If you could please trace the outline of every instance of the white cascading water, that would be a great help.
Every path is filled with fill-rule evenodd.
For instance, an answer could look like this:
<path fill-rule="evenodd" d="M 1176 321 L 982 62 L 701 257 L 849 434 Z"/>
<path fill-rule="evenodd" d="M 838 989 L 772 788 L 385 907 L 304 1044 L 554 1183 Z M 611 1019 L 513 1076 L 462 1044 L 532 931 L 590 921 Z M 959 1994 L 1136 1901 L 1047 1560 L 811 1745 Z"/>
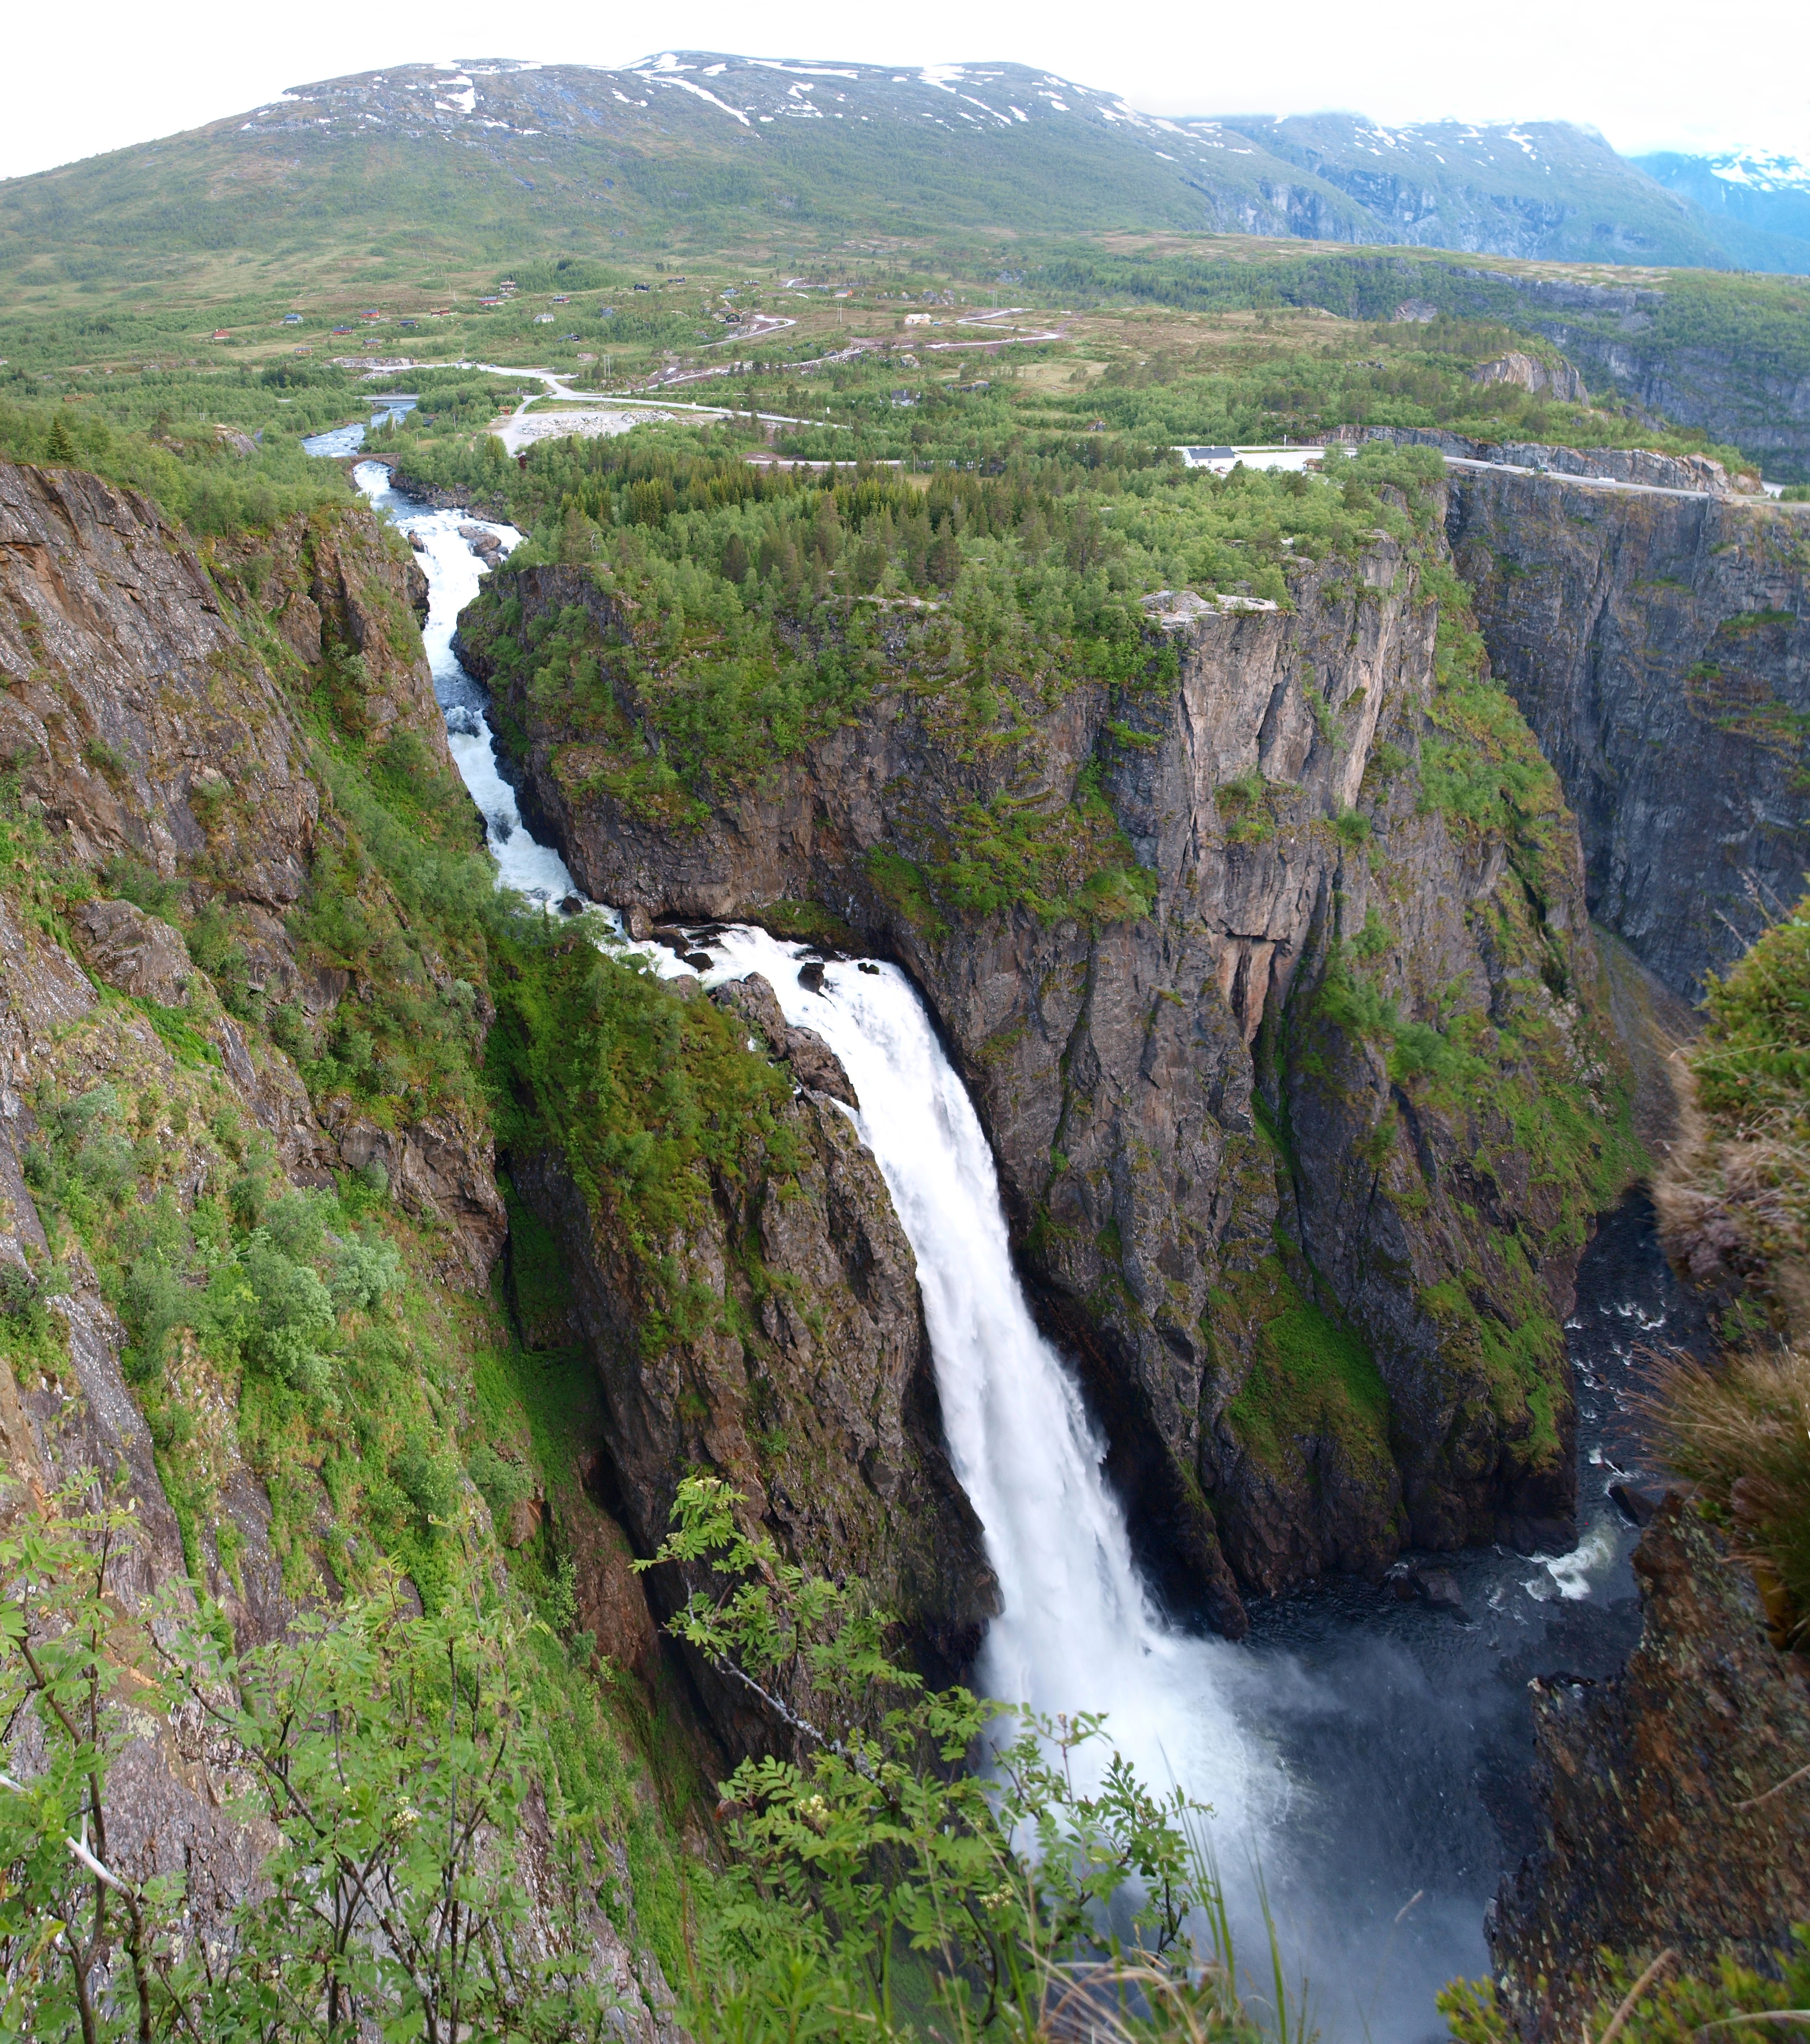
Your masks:
<path fill-rule="evenodd" d="M 512 526 L 474 521 L 465 511 L 431 509 L 393 492 L 387 466 L 375 461 L 359 463 L 352 473 L 356 486 L 392 523 L 422 543 L 415 554 L 429 582 L 429 609 L 422 634 L 439 701 L 446 717 L 449 745 L 459 771 L 484 820 L 488 844 L 499 864 L 498 882 L 542 904 L 562 901 L 576 894 L 572 878 L 556 851 L 537 842 L 522 821 L 514 790 L 499 770 L 485 693 L 464 670 L 452 646 L 460 613 L 474 599 L 487 568 L 457 528 L 478 524 L 499 538 L 505 556 L 523 536 Z"/>
<path fill-rule="evenodd" d="M 984 1526 L 1003 1608 L 990 1628 L 980 1673 L 990 1693 L 1046 1712 L 1108 1711 L 1114 1741 L 1159 1785 L 1176 1780 L 1211 1796 L 1222 1817 L 1252 1814 L 1251 1788 L 1266 1769 L 1227 1712 L 1213 1710 L 1214 1662 L 1230 1654 L 1219 1642 L 1183 1639 L 1153 1614 L 1134 1563 L 1123 1516 L 1101 1475 L 1103 1453 L 1070 1373 L 1036 1327 L 1014 1268 L 992 1153 L 966 1089 L 945 1055 L 915 989 L 894 966 L 830 965 L 819 993 L 799 983 L 798 950 L 750 927 L 702 939 L 720 963 L 704 977 L 707 986 L 759 971 L 770 980 L 788 1021 L 817 1030 L 841 1057 L 862 1104 L 857 1125 L 880 1166 L 917 1259 L 951 1459 Z M 405 531 L 418 536 L 431 596 L 425 639 L 456 762 L 484 818 L 502 883 L 544 902 L 574 896 L 574 882 L 556 852 L 533 841 L 498 765 L 482 694 L 460 667 L 451 644 L 458 613 L 476 594 L 485 568 L 457 528 L 475 523 L 467 513 L 425 509 L 393 494 L 383 465 L 369 462 L 354 471 L 358 486 Z M 663 973 L 689 970 L 663 947 L 646 953 Z M 508 551 L 521 537 L 512 528 L 490 524 Z"/>
<path fill-rule="evenodd" d="M 759 971 L 772 982 L 788 1021 L 816 1030 L 842 1059 L 861 1102 L 857 1125 L 879 1164 L 916 1258 L 952 1462 L 982 1523 L 1003 1596 L 976 1672 L 988 1693 L 1045 1712 L 1106 1711 L 1112 1742 L 1159 1788 L 1178 1781 L 1211 1803 L 1238 1837 L 1275 1796 L 1275 1771 L 1221 1700 L 1223 1666 L 1237 1651 L 1220 1640 L 1184 1638 L 1165 1626 L 1152 1609 L 1133 1559 L 1124 1517 L 1102 1473 L 1103 1451 L 1069 1368 L 1037 1327 L 1013 1265 L 992 1155 L 974 1108 L 908 979 L 892 965 L 830 963 L 819 993 L 800 983 L 797 951 L 757 929 L 739 928 L 705 940 L 721 965 L 703 976 L 707 985 Z"/>
<path fill-rule="evenodd" d="M 770 981 L 788 1021 L 817 1030 L 841 1058 L 861 1102 L 857 1124 L 879 1163 L 916 1257 L 951 1461 L 980 1519 L 1003 1597 L 976 1671 L 988 1693 L 1046 1712 L 1104 1711 L 1111 1742 L 1157 1789 L 1177 1784 L 1211 1806 L 1242 1961 L 1265 1969 L 1269 1949 L 1247 1869 L 1260 1860 L 1293 1975 L 1311 1981 L 1311 2015 L 1327 2039 L 1418 2044 L 1443 2034 L 1431 1997 L 1446 1977 L 1486 1967 L 1480 1920 L 1500 1845 L 1487 1819 L 1454 1801 L 1473 1789 L 1479 1729 L 1493 1708 L 1473 1666 L 1449 1693 L 1428 1687 L 1424 1665 L 1362 1616 L 1309 1675 L 1296 1653 L 1178 1635 L 1153 1610 L 1135 1569 L 1124 1518 L 1103 1476 L 1102 1451 L 1070 1370 L 1037 1328 L 1014 1269 L 992 1154 L 973 1108 L 909 981 L 892 965 L 834 962 L 823 966 L 820 992 L 799 981 L 804 950 L 753 928 L 711 927 L 686 939 L 687 953 L 711 952 L 707 986 L 759 971 Z M 499 883 L 549 909 L 575 900 L 577 889 L 558 852 L 534 841 L 498 763 L 485 695 L 452 652 L 456 620 L 487 571 L 458 528 L 480 524 L 510 551 L 522 536 L 513 528 L 398 497 L 380 463 L 356 467 L 355 482 L 382 513 L 417 540 L 431 596 L 425 639 L 455 761 L 484 820 Z M 1507 1556 L 1476 1563 L 1479 1606 L 1519 1627 L 1570 1600 L 1599 1598 L 1625 1554 L 1600 1518 L 1574 1554 L 1528 1565 Z M 664 975 L 691 970 L 665 947 L 635 947 Z"/>
<path fill-rule="evenodd" d="M 952 1463 L 983 1524 L 1003 1606 L 990 1627 L 977 1674 L 989 1694 L 1046 1712 L 1107 1712 L 1111 1742 L 1158 1788 L 1178 1783 L 1214 1805 L 1219 1824 L 1242 1839 L 1275 1808 L 1281 1775 L 1223 1700 L 1237 1652 L 1222 1641 L 1184 1637 L 1162 1624 L 1138 1579 L 1123 1515 L 1102 1474 L 1103 1451 L 1070 1372 L 1036 1326 L 1014 1267 L 992 1155 L 972 1103 L 907 978 L 892 965 L 830 964 L 819 993 L 799 982 L 799 950 L 755 928 L 737 927 L 697 939 L 718 962 L 703 977 L 708 986 L 760 971 L 770 980 L 788 1021 L 817 1030 L 841 1058 L 861 1103 L 857 1124 L 880 1166 L 916 1258 Z M 549 904 L 574 896 L 574 882 L 557 853 L 534 842 L 498 766 L 482 692 L 460 667 L 451 644 L 457 617 L 487 571 L 457 528 L 476 523 L 465 513 L 426 509 L 394 494 L 381 463 L 356 468 L 356 483 L 402 529 L 418 537 L 431 597 L 425 638 L 456 761 L 485 820 L 501 883 Z M 644 951 L 663 974 L 690 970 L 662 947 Z M 508 551 L 521 538 L 513 528 L 490 524 Z"/>

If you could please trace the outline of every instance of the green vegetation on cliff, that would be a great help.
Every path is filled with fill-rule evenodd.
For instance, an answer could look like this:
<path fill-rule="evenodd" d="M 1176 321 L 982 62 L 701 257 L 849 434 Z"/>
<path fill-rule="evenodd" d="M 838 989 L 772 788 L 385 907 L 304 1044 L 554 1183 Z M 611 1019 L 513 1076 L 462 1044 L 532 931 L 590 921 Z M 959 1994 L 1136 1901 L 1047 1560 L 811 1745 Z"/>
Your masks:
<path fill-rule="evenodd" d="M 635 957 L 619 958 L 599 948 L 597 932 L 539 928 L 525 921 L 515 928 L 493 982 L 499 1012 L 487 1042 L 488 1073 L 503 1147 L 526 1154 L 548 1148 L 563 1156 L 576 1185 L 625 1251 L 660 1262 L 676 1233 L 698 1218 L 716 1180 L 743 1188 L 770 1172 L 783 1181 L 798 1168 L 793 1138 L 780 1113 L 793 1093 L 790 1079 L 747 1046 L 747 1028 L 707 998 L 687 997 Z M 650 1322 L 639 1333 L 649 1353 L 659 1347 L 671 1329 Z M 682 1320 L 687 1302 L 675 1297 L 671 1310 Z"/>
<path fill-rule="evenodd" d="M 1212 1297 L 1215 1312 L 1230 1326 L 1245 1320 L 1258 1327 L 1252 1366 L 1226 1412 L 1242 1446 L 1273 1470 L 1287 1466 L 1291 1441 L 1304 1437 L 1337 1440 L 1350 1470 L 1373 1481 L 1388 1465 L 1389 1397 L 1373 1358 L 1360 1339 L 1302 1295 L 1279 1258 L 1269 1258 L 1249 1274 L 1241 1274 Z"/>
<path fill-rule="evenodd" d="M 1777 1975 L 1766 1975 L 1730 1958 L 1712 1973 L 1679 1975 L 1669 1953 L 1651 1958 L 1616 1956 L 1609 1962 L 1608 1984 L 1585 2021 L 1587 2036 L 1626 2039 L 1627 2044 L 1691 2044 L 1734 2029 L 1800 2042 L 1810 2031 L 1810 1927 L 1795 1932 L 1795 1950 L 1784 1955 Z M 1438 1998 L 1454 2044 L 1514 2044 L 1522 2034 L 1490 1981 L 1455 1983 Z"/>
<path fill-rule="evenodd" d="M 498 685 L 499 731 L 519 753 L 533 730 L 553 734 L 552 771 L 571 801 L 605 794 L 635 818 L 668 830 L 702 829 L 714 803 L 763 788 L 772 770 L 860 713 L 881 687 L 907 692 L 953 761 L 1012 768 L 1006 787 L 966 804 L 915 863 L 926 898 L 955 913 L 992 913 L 1020 903 L 1048 919 L 1114 920 L 1146 910 L 1150 888 L 1099 790 L 1104 755 L 1065 788 L 1050 786 L 1030 742 L 1036 725 L 1080 682 L 1107 682 L 1130 706 L 1173 682 L 1176 654 L 1148 624 L 1139 598 L 1159 586 L 1195 587 L 1290 605 L 1289 574 L 1306 563 L 1356 557 L 1381 526 L 1406 539 L 1440 467 L 1435 455 L 1373 445 L 1342 464 L 1336 481 L 1239 471 L 1223 481 L 1184 471 L 1165 451 L 1111 443 L 1077 453 L 1011 454 L 974 473 L 943 467 L 922 478 L 862 470 L 833 486 L 751 467 L 714 437 L 677 436 L 543 447 L 506 486 L 535 532 L 511 568 L 557 570 L 567 601 L 525 618 L 512 581 L 483 594 L 462 625 L 462 644 Z M 1150 742 L 1121 717 L 1108 724 L 1108 746 L 1131 755 Z"/>
<path fill-rule="evenodd" d="M 1688 1063 L 1696 1117 L 1688 1143 L 1662 1187 L 1662 1212 L 1673 1255 L 1698 1281 L 1746 1295 L 1729 1301 L 1724 1329 L 1733 1338 L 1776 1329 L 1796 1339 L 1810 1329 L 1810 1178 L 1804 1167 L 1810 1130 L 1810 898 L 1770 926 L 1726 976 L 1712 982 L 1705 999 L 1706 1028 Z"/>
<path fill-rule="evenodd" d="M 1681 1272 L 1710 1291 L 1728 1352 L 1714 1369 L 1678 1361 L 1663 1378 L 1657 1417 L 1673 1467 L 1700 1488 L 1703 1509 L 1735 1532 L 1750 1554 L 1777 1639 L 1802 1649 L 1810 1622 L 1810 1174 L 1804 1164 L 1810 1128 L 1810 898 L 1769 928 L 1725 977 L 1712 983 L 1704 1005 L 1707 1026 L 1687 1059 L 1693 1112 L 1657 1190 L 1666 1247 Z"/>

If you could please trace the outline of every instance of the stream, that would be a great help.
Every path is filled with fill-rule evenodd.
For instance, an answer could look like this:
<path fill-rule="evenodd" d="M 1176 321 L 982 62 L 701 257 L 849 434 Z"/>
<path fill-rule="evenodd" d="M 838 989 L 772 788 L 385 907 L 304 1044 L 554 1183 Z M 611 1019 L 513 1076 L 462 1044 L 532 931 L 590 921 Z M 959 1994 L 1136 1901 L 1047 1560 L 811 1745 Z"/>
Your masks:
<path fill-rule="evenodd" d="M 1425 2044 L 1445 2034 L 1433 1996 L 1450 1978 L 1488 1970 L 1482 1916 L 1501 1877 L 1536 1841 L 1527 1678 L 1560 1671 L 1597 1679 L 1618 1667 L 1639 1633 L 1631 1553 L 1637 1535 L 1607 1495 L 1619 1474 L 1639 1481 L 1642 1459 L 1632 1412 L 1641 1343 L 1696 1341 L 1700 1331 L 1658 1248 L 1650 1206 L 1638 1195 L 1604 1217 L 1585 1260 L 1568 1339 L 1578 1389 L 1579 1543 L 1567 1555 L 1525 1557 L 1497 1547 L 1405 1559 L 1381 1585 L 1342 1577 L 1251 1606 L 1251 1634 L 1242 1644 L 1178 1630 L 1161 1616 L 1138 1573 L 1122 1509 L 1102 1473 L 1103 1447 L 1066 1361 L 1038 1329 L 1014 1266 L 990 1148 L 972 1105 L 910 981 L 888 962 L 833 958 L 754 928 L 709 924 L 640 949 L 664 974 L 691 970 L 677 953 L 709 953 L 707 987 L 758 970 L 770 981 L 788 1021 L 818 1030 L 841 1058 L 861 1102 L 856 1124 L 878 1162 L 917 1259 L 951 1460 L 980 1518 L 1004 1597 L 975 1674 L 988 1693 L 1047 1710 L 1107 1710 L 1112 1741 L 1157 1789 L 1177 1783 L 1214 1808 L 1209 1830 L 1227 1891 L 1242 1965 L 1260 1992 L 1270 1965 L 1261 1896 L 1267 1896 L 1298 2011 L 1332 2044 Z M 414 538 L 431 591 L 426 642 L 455 761 L 484 819 L 499 882 L 551 909 L 577 893 L 559 854 L 533 840 L 497 763 L 484 690 L 462 670 L 451 645 L 456 618 L 486 571 L 457 529 L 479 521 L 399 497 L 381 463 L 360 463 L 353 478 L 378 511 Z M 1446 1573 L 1454 1597 L 1439 1607 L 1408 1595 L 1404 1571 L 1415 1559 Z M 801 964 L 821 963 L 820 990 L 800 982 Z M 506 551 L 521 535 L 493 524 Z"/>

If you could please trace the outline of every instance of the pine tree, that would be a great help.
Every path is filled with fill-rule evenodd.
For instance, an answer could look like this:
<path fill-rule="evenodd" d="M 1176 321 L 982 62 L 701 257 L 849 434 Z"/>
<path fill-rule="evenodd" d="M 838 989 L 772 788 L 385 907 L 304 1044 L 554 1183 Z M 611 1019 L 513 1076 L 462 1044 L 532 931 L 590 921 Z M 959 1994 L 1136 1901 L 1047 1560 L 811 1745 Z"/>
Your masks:
<path fill-rule="evenodd" d="M 74 464 L 78 459 L 76 450 L 63 417 L 60 414 L 53 418 L 48 440 L 46 458 L 50 463 L 60 464 Z"/>

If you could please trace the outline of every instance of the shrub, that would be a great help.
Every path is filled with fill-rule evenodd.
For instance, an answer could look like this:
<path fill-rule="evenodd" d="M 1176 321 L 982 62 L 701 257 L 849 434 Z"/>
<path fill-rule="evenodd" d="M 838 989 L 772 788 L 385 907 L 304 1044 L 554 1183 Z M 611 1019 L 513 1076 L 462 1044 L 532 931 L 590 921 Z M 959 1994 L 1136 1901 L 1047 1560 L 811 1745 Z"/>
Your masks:
<path fill-rule="evenodd" d="M 1734 1531 L 1754 1566 L 1771 1623 L 1781 1639 L 1800 1643 L 1810 1623 L 1810 1354 L 1798 1348 L 1736 1353 L 1711 1368 L 1684 1355 L 1666 1363 L 1656 1381 L 1650 1408 L 1669 1467 L 1701 1489 L 1704 1508 Z"/>

